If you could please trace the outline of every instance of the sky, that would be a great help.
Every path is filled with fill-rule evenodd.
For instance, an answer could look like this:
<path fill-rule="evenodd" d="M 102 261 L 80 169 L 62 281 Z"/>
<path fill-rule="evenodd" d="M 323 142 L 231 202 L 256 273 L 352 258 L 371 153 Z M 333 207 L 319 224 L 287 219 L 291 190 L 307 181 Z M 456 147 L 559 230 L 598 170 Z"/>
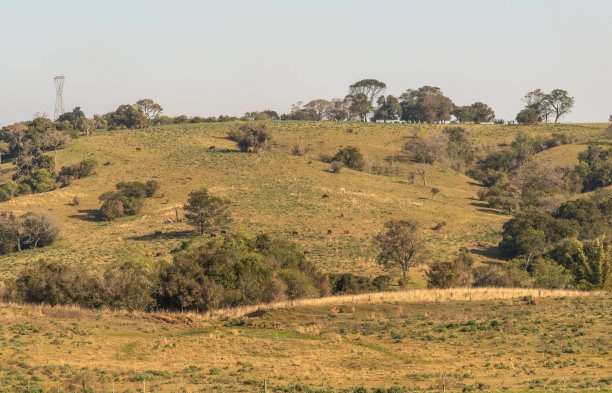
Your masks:
<path fill-rule="evenodd" d="M 605 122 L 612 113 L 612 22 L 612 1 L 606 0 L 418 0 L 304 0 L 142 1 L 138 0 L 68 1 L 0 0 L 0 126 L 32 118 L 37 111 L 53 115 L 55 98 L 54 75 L 65 74 L 64 99 L 67 111 L 79 105 L 88 116 L 111 111 L 121 105 L 149 97 L 163 106 L 165 114 L 194 116 L 241 115 L 248 111 L 271 109 L 286 114 L 294 102 L 346 96 L 350 84 L 365 78 L 376 78 L 388 84 L 386 94 L 399 95 L 407 89 L 428 85 L 438 86 L 457 106 L 483 101 L 495 110 L 496 117 L 511 120 L 523 106 L 522 98 L 529 90 L 563 88 L 576 98 L 574 111 L 563 122 Z"/>

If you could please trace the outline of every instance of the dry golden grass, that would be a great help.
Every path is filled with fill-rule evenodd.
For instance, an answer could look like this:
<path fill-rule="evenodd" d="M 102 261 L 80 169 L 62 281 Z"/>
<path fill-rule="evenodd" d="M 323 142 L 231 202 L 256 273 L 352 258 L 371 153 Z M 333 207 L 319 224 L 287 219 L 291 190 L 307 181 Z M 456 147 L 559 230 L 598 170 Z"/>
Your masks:
<path fill-rule="evenodd" d="M 578 297 L 603 296 L 605 292 L 593 291 L 589 292 L 585 291 L 526 288 L 504 288 L 492 287 L 490 288 L 461 288 L 439 289 L 416 289 L 385 292 L 361 293 L 363 294 L 332 296 L 320 298 L 301 299 L 258 305 L 216 310 L 210 312 L 207 316 L 216 317 L 239 317 L 258 310 L 266 310 L 283 309 L 295 307 L 316 307 L 334 305 L 374 304 L 392 302 L 412 303 L 421 302 L 476 301 L 519 298 L 527 296 L 536 298 L 545 297 Z"/>
<path fill-rule="evenodd" d="M 483 289 L 472 293 L 472 301 L 457 298 L 467 292 L 456 288 L 449 302 L 450 291 L 416 291 L 386 296 L 373 295 L 372 303 L 358 303 L 365 299 L 356 297 L 354 304 L 342 304 L 350 299 L 324 299 L 320 305 L 295 304 L 289 308 L 269 309 L 265 315 L 254 319 L 208 318 L 186 314 L 164 314 L 166 318 L 187 323 L 169 324 L 155 318 L 161 314 L 97 311 L 66 307 L 28 306 L 0 304 L 0 385 L 9 391 L 43 388 L 53 391 L 78 391 L 85 380 L 86 388 L 96 392 L 135 391 L 144 387 L 150 392 L 205 391 L 241 392 L 260 391 L 265 378 L 270 390 L 302 383 L 314 388 L 381 387 L 395 384 L 412 389 L 461 391 L 466 387 L 478 387 L 485 391 L 607 391 L 612 381 L 610 326 L 612 315 L 612 298 L 606 293 L 542 292 L 542 298 L 537 291 Z"/>

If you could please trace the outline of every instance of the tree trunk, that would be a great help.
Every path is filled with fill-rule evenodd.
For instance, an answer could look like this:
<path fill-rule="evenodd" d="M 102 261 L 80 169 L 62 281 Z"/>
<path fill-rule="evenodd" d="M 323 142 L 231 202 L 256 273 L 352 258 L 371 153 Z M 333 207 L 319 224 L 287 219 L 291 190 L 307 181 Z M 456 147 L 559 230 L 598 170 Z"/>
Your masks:
<path fill-rule="evenodd" d="M 54 150 L 54 166 L 57 166 L 57 146 Z"/>
<path fill-rule="evenodd" d="M 402 272 L 402 280 L 401 287 L 404 288 L 406 287 L 406 277 L 407 273 L 406 269 L 403 269 Z"/>

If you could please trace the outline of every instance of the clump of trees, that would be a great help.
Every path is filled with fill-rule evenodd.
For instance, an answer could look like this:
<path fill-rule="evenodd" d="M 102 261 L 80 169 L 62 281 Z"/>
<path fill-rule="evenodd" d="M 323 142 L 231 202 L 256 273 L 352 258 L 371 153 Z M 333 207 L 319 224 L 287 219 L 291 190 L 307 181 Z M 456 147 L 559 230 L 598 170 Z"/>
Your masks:
<path fill-rule="evenodd" d="M 474 123 L 476 124 L 493 122 L 495 119 L 495 114 L 493 110 L 486 104 L 481 102 L 477 102 L 468 106 L 455 106 L 451 113 L 459 122 L 464 123 Z"/>
<path fill-rule="evenodd" d="M 271 136 L 265 124 L 252 122 L 231 128 L 228 134 L 229 139 L 238 143 L 240 150 L 244 152 L 257 152 L 267 144 L 271 140 Z"/>
<path fill-rule="evenodd" d="M 94 272 L 81 266 L 42 261 L 25 269 L 13 280 L 8 281 L 3 296 L 5 300 L 34 303 L 61 304 L 71 304 L 96 308 L 102 307 L 147 310 L 162 308 L 173 310 L 193 310 L 206 311 L 214 308 L 229 307 L 305 297 L 318 297 L 330 294 L 330 286 L 328 278 L 314 267 L 298 249 L 296 244 L 271 238 L 263 233 L 253 238 L 236 235 L 213 239 L 201 247 L 176 253 L 173 261 L 155 263 L 150 260 L 143 263 L 130 263 L 108 268 L 101 272 Z"/>
<path fill-rule="evenodd" d="M 570 200 L 564 203 L 555 211 L 549 214 L 531 210 L 522 211 L 504 225 L 503 238 L 498 248 L 509 256 L 517 258 L 518 265 L 528 272 L 533 274 L 536 267 L 534 263 L 540 260 L 546 260 L 545 265 L 548 269 L 555 266 L 550 264 L 555 263 L 570 272 L 573 277 L 572 284 L 580 288 L 605 289 L 610 287 L 612 275 L 612 263 L 609 237 L 611 233 L 609 218 L 612 213 L 612 191 L 600 190 L 590 197 Z"/>
<path fill-rule="evenodd" d="M 582 188 L 585 192 L 589 191 L 612 184 L 612 148 L 606 148 L 591 143 L 584 152 L 579 153 L 579 164 L 576 168 L 576 172 L 582 181 Z"/>
<path fill-rule="evenodd" d="M 11 212 L 2 212 L 0 215 L 0 253 L 5 254 L 34 248 L 43 247 L 52 244 L 60 233 L 61 227 L 59 221 L 48 212 L 29 213 L 19 216 Z"/>
<path fill-rule="evenodd" d="M 121 182 L 116 184 L 116 191 L 105 192 L 99 196 L 99 200 L 103 202 L 100 211 L 100 215 L 103 220 L 110 221 L 125 216 L 132 216 L 138 214 L 143 205 L 143 198 L 151 197 L 158 191 L 160 184 L 154 180 L 150 180 L 145 183 L 137 181 L 127 182 Z"/>
<path fill-rule="evenodd" d="M 61 168 L 60 172 L 56 176 L 52 169 L 46 168 L 54 168 L 49 159 L 43 161 L 42 168 L 33 170 L 29 175 L 24 175 L 15 180 L 0 185 L 0 201 L 6 201 L 18 196 L 50 191 L 60 186 L 64 187 L 72 183 L 75 179 L 79 179 L 90 176 L 94 174 L 94 170 L 97 165 L 97 160 L 94 158 L 89 158 L 71 166 Z"/>
<path fill-rule="evenodd" d="M 553 117 L 556 124 L 561 117 L 571 112 L 573 108 L 575 101 L 566 90 L 560 89 L 555 89 L 548 93 L 544 93 L 541 89 L 537 89 L 529 92 L 524 96 L 523 100 L 525 104 L 525 108 L 516 116 L 516 120 L 520 123 L 525 123 L 530 124 L 543 121 L 548 122 L 549 118 Z"/>
<path fill-rule="evenodd" d="M 137 105 L 124 104 L 119 106 L 115 111 L 105 115 L 109 129 L 139 129 L 148 127 L 150 124 L 149 118 L 145 114 Z"/>
<path fill-rule="evenodd" d="M 420 136 L 415 136 L 403 146 L 402 151 L 415 162 L 428 164 L 441 163 L 446 164 L 459 171 L 464 171 L 472 166 L 477 157 L 477 152 L 468 139 L 464 128 L 456 127 L 446 127 L 443 131 L 434 130 Z"/>
<path fill-rule="evenodd" d="M 402 120 L 409 122 L 423 123 L 424 122 L 429 123 L 442 122 L 450 120 L 451 113 L 454 107 L 453 102 L 443 94 L 440 88 L 431 86 L 424 86 L 417 89 L 409 89 L 400 96 L 402 111 Z"/>

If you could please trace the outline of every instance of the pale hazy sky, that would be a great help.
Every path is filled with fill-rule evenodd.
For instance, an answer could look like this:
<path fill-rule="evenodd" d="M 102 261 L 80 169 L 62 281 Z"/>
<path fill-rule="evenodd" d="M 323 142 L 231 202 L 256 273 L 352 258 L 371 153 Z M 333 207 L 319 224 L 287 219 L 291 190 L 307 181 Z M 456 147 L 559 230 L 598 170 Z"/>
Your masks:
<path fill-rule="evenodd" d="M 482 101 L 488 103 L 500 118 L 513 119 L 522 106 L 521 98 L 528 90 L 564 88 L 576 98 L 575 110 L 565 121 L 580 122 L 606 122 L 612 110 L 612 0 L 507 0 L 403 1 L 397 0 L 359 1 L 310 0 L 138 1 L 61 1 L 0 0 L 0 125 L 31 118 L 36 111 L 53 114 L 55 94 L 52 76 L 62 73 L 66 76 L 64 96 L 67 110 L 80 105 L 88 116 L 113 110 L 119 105 L 147 97 L 161 103 L 167 115 L 241 115 L 246 111 L 272 109 L 281 113 L 288 112 L 292 103 L 318 98 L 344 97 L 350 84 L 365 77 L 386 81 L 388 94 L 400 95 L 404 90 L 428 84 L 438 86 L 458 105 Z"/>

